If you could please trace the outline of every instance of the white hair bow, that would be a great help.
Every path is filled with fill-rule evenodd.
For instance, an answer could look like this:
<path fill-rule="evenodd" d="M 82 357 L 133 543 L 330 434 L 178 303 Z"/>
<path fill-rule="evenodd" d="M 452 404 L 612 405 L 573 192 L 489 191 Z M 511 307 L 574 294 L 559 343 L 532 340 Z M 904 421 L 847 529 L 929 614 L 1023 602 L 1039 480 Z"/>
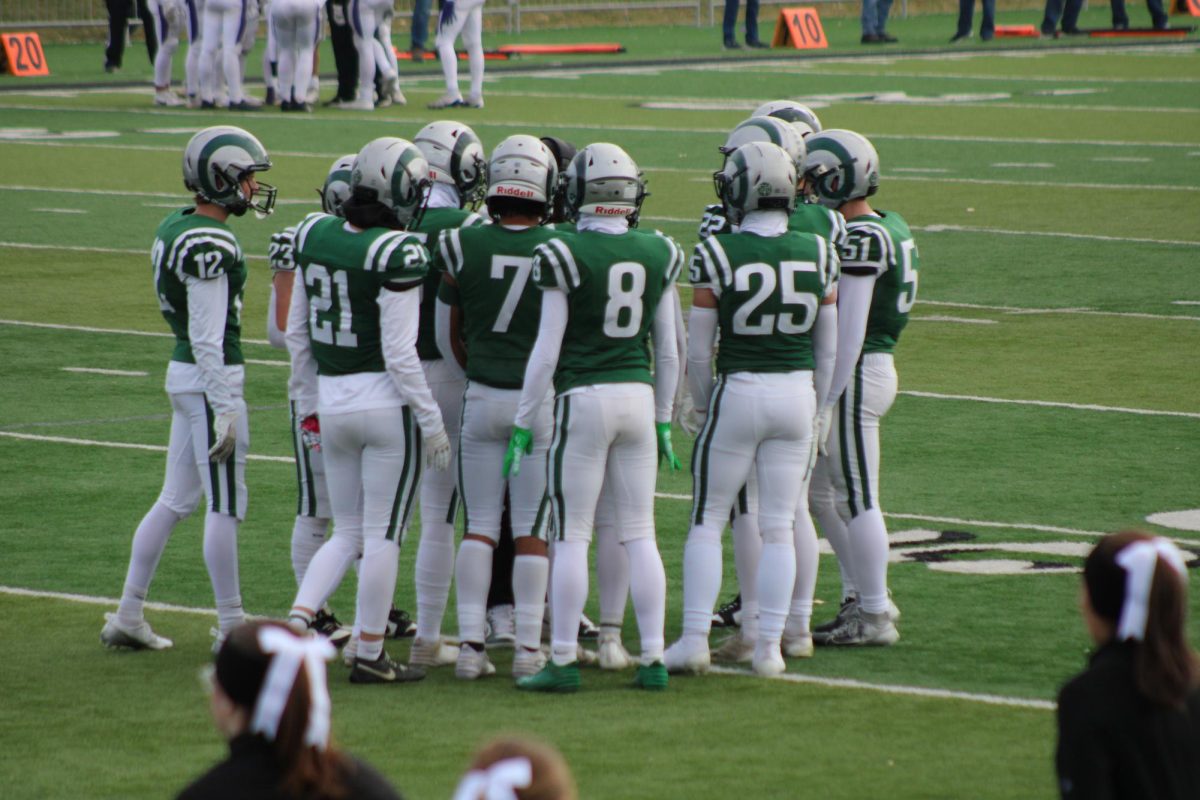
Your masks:
<path fill-rule="evenodd" d="M 250 728 L 251 732 L 264 734 L 268 740 L 274 740 L 301 664 L 305 665 L 309 684 L 310 706 L 304 743 L 324 750 L 328 743 L 330 728 L 330 699 L 327 686 L 325 662 L 337 654 L 334 647 L 325 637 L 311 637 L 301 638 L 284 629 L 266 626 L 258 631 L 258 641 L 263 651 L 273 656 L 255 706 Z"/>
<path fill-rule="evenodd" d="M 1166 538 L 1156 537 L 1149 540 L 1139 540 L 1122 549 L 1115 557 L 1116 562 L 1127 573 L 1125 594 L 1117 629 L 1117 639 L 1121 641 L 1132 639 L 1140 641 L 1144 639 L 1149 609 L 1149 596 L 1157 563 L 1160 556 L 1181 576 L 1186 574 L 1185 560 L 1178 548 Z"/>
<path fill-rule="evenodd" d="M 456 790 L 453 800 L 518 800 L 517 789 L 528 788 L 532 782 L 532 765 L 528 758 L 517 757 L 499 761 L 483 770 L 472 770 L 465 775 Z"/>

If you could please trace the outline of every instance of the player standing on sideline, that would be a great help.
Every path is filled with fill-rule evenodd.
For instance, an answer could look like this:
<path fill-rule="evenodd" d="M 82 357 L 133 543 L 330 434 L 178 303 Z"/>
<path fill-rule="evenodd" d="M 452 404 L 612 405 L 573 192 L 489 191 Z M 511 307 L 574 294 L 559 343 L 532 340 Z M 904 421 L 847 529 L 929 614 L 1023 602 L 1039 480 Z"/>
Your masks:
<path fill-rule="evenodd" d="M 293 448 L 296 464 L 298 500 L 291 541 L 291 559 L 297 586 L 301 584 L 312 557 L 326 540 L 331 515 L 324 460 L 319 446 L 310 449 L 303 443 L 308 432 L 301 428 L 302 419 L 296 412 L 296 397 L 289 382 L 289 402 Z M 273 347 L 286 350 L 286 328 L 295 276 L 294 239 L 297 226 L 293 225 L 272 236 L 267 256 L 272 275 L 267 328 L 268 340 Z M 351 172 L 355 155 L 349 154 L 334 161 L 320 192 L 323 213 L 344 217 L 342 206 L 350 195 Z M 321 607 L 314 617 L 312 627 L 340 648 L 350 639 L 351 631 L 341 625 L 328 607 Z"/>
<path fill-rule="evenodd" d="M 243 397 L 244 361 L 240 345 L 242 297 L 247 272 L 240 244 L 226 223 L 230 215 L 240 216 L 250 209 L 263 216 L 272 212 L 276 188 L 257 182 L 256 173 L 270 169 L 268 154 L 256 138 L 240 128 L 221 126 L 202 129 L 188 142 L 183 159 L 184 184 L 195 195 L 195 206 L 174 211 L 159 225 L 151 253 L 155 286 L 161 312 L 177 339 L 167 373 L 166 386 L 173 412 L 163 490 L 134 533 L 131 557 L 118 611 L 108 615 L 99 639 L 107 646 L 162 650 L 173 646 L 171 641 L 154 633 L 144 618 L 144 602 L 159 561 L 175 526 L 198 506 L 202 492 L 208 498 L 204 530 L 204 557 L 214 592 L 219 622 L 218 640 L 244 620 L 238 575 L 237 531 L 246 509 L 245 463 L 249 442 L 247 411 Z"/>
<path fill-rule="evenodd" d="M 441 7 L 435 44 L 438 51 L 447 90 L 439 99 L 428 105 L 430 109 L 453 107 L 483 108 L 483 84 L 485 64 L 482 43 L 482 10 L 485 0 L 444 0 Z M 454 45 L 460 33 L 467 51 L 470 75 L 470 90 L 465 102 L 458 85 L 458 61 Z"/>
<path fill-rule="evenodd" d="M 458 452 L 459 489 L 464 508 L 464 535 L 456 561 L 457 601 L 461 645 L 456 668 L 456 677 L 469 680 L 495 672 L 485 652 L 485 611 L 492 571 L 493 550 L 500 535 L 501 519 L 507 489 L 516 550 L 511 586 L 515 602 L 515 650 L 512 673 L 515 679 L 537 673 L 546 663 L 540 649 L 543 612 L 548 578 L 546 477 L 544 466 L 552 425 L 552 398 L 549 391 L 534 418 L 532 464 L 505 483 L 503 472 L 504 457 L 518 406 L 526 364 L 536 337 L 542 294 L 529 280 L 535 248 L 560 234 L 541 226 L 549 215 L 557 180 L 557 165 L 548 148 L 533 136 L 518 135 L 507 138 L 494 149 L 488 168 L 487 206 L 494 224 L 442 230 L 434 260 L 444 270 L 437 308 L 437 339 L 445 364 L 453 366 L 459 353 L 464 359 L 467 379 Z"/>
<path fill-rule="evenodd" d="M 277 53 L 280 110 L 284 112 L 295 111 L 303 112 L 312 111 L 306 100 L 313 76 L 314 55 L 321 28 L 320 12 L 321 0 L 273 0 L 270 13 L 270 27 Z"/>
<path fill-rule="evenodd" d="M 173 57 L 179 45 L 181 31 L 186 31 L 189 42 L 193 41 L 194 0 L 148 0 L 148 10 L 154 21 L 157 38 L 159 45 L 154 60 L 155 105 L 169 107 L 185 106 L 186 101 L 171 91 Z"/>
<path fill-rule="evenodd" d="M 380 48 L 376 38 L 383 17 L 392 13 L 393 0 L 351 0 L 349 9 L 358 61 L 358 81 L 357 96 L 354 102 L 343 102 L 337 107 L 349 110 L 375 110 L 374 85 L 376 68 L 382 72 L 384 81 L 384 94 L 389 97 L 400 88 L 397 72 Z"/>
<path fill-rule="evenodd" d="M 843 589 L 845 600 L 834 624 L 817 628 L 813 638 L 818 645 L 890 645 L 900 637 L 894 623 L 900 614 L 890 600 L 887 585 L 888 543 L 886 526 L 879 505 L 880 423 L 895 399 L 898 381 L 892 355 L 917 295 L 919 255 L 907 222 L 896 212 L 874 210 L 868 200 L 878 190 L 880 169 L 877 151 L 865 137 L 847 130 L 828 130 L 810 137 L 805 183 L 822 205 L 838 210 L 846 219 L 847 241 L 842 250 L 842 275 L 839 303 L 838 356 L 828 406 L 822 409 L 822 417 L 829 418 L 827 445 L 819 460 L 810 498 L 826 536 L 835 546 L 844 579 L 854 582 Z"/>
<path fill-rule="evenodd" d="M 410 663 L 430 667 L 455 664 L 459 650 L 442 642 L 441 628 L 455 567 L 455 521 L 459 494 L 454 470 L 426 473 L 420 486 L 421 532 L 416 559 L 417 630 L 410 654 Z M 413 139 L 429 166 L 430 183 L 425 213 L 414 227 L 417 236 L 432 249 L 443 230 L 483 224 L 486 220 L 472 211 L 482 197 L 486 187 L 486 160 L 482 144 L 471 128 L 455 121 L 437 121 L 424 126 Z M 423 281 L 417 350 L 427 383 L 442 413 L 453 454 L 457 451 L 465 378 L 457 363 L 443 359 L 436 340 L 436 301 L 441 274 L 431 271 Z"/>
<path fill-rule="evenodd" d="M 392 661 L 383 649 L 391 599 L 394 593 L 400 544 L 407 529 L 420 475 L 423 452 L 426 469 L 445 470 L 450 461 L 450 444 L 415 350 L 421 286 L 428 265 L 428 253 L 416 237 L 404 231 L 422 212 L 422 198 L 429 182 L 427 165 L 418 148 L 403 139 L 384 137 L 368 143 L 356 156 L 351 178 L 351 197 L 342 206 L 346 218 L 313 213 L 300 224 L 295 237 L 298 274 L 289 311 L 287 337 L 297 409 L 310 448 L 319 441 L 325 458 L 334 532 L 312 559 L 289 616 L 290 625 L 308 629 L 351 563 L 361 556 L 355 629 L 358 644 L 350 681 L 358 683 L 391 683 L 422 679 L 424 672 Z"/>
<path fill-rule="evenodd" d="M 577 234 L 537 248 L 532 275 L 543 294 L 538 336 L 525 373 L 519 407 L 505 461 L 505 476 L 516 475 L 523 455 L 531 450 L 534 421 L 554 378 L 555 424 L 547 469 L 547 485 L 558 538 L 553 548 L 551 661 L 541 672 L 517 681 L 522 690 L 571 693 L 579 688 L 578 647 L 579 624 L 588 592 L 588 548 L 601 489 L 607 484 L 630 567 L 630 584 L 643 647 L 634 686 L 652 690 L 666 689 L 667 674 L 662 662 L 666 583 L 655 535 L 653 505 L 657 457 L 678 468 L 671 444 L 670 421 L 678 376 L 673 293 L 684 255 L 676 243 L 664 234 L 633 231 L 645 195 L 644 178 L 636 163 L 619 146 L 598 142 L 577 153 L 561 181 L 568 216 L 577 221 Z M 653 328 L 655 369 L 651 375 L 649 337 Z"/>
<path fill-rule="evenodd" d="M 228 89 L 229 110 L 252 110 L 255 106 L 247 102 L 243 90 L 243 81 L 241 47 L 246 28 L 246 0 L 204 0 L 202 47 L 200 66 L 201 108 L 215 108 L 217 78 L 215 72 L 220 66 Z M 222 57 L 217 58 L 218 49 Z"/>
<path fill-rule="evenodd" d="M 684 617 L 682 638 L 666 652 L 666 665 L 671 671 L 704 672 L 709 664 L 708 633 L 722 575 L 720 534 L 736 497 L 754 470 L 759 491 L 758 524 L 763 542 L 755 579 L 760 621 L 752 659 L 755 672 L 770 676 L 785 671 L 780 645 L 797 571 L 794 537 L 795 516 L 808 510 L 803 502 L 808 476 L 815 414 L 828 392 L 836 345 L 837 254 L 829 240 L 786 230 L 794 206 L 797 180 L 794 158 L 778 146 L 755 141 L 737 148 L 714 178 L 727 215 L 740 231 L 710 236 L 697 245 L 690 267 L 695 292 L 689 327 L 689 380 L 695 400 L 709 409 L 692 458 L 694 504 L 684 559 Z M 720 338 L 715 392 L 709 362 L 718 329 Z"/>

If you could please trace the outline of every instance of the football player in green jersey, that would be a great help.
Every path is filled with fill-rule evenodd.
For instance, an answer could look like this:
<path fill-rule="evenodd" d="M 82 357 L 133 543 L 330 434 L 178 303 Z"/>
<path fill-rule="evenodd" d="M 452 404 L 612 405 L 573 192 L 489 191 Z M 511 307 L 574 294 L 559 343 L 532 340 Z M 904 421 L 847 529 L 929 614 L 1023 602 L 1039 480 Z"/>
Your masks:
<path fill-rule="evenodd" d="M 615 144 L 591 144 L 576 155 L 560 182 L 569 214 L 577 221 L 577 233 L 537 248 L 532 277 L 543 293 L 538 335 L 526 369 L 513 435 L 505 459 L 505 476 L 518 473 L 521 456 L 531 449 L 534 421 L 552 382 L 557 399 L 546 479 L 556 533 L 551 582 L 551 661 L 540 673 L 518 680 L 518 688 L 537 691 L 574 691 L 579 687 L 578 650 L 579 623 L 588 592 L 588 549 L 601 488 L 607 483 L 630 570 L 630 583 L 643 649 L 634 685 L 647 689 L 665 689 L 668 677 L 661 661 L 664 643 L 665 575 L 655 539 L 653 504 L 657 455 L 677 467 L 670 439 L 670 423 L 678 373 L 673 292 L 683 258 L 681 249 L 666 235 L 633 230 L 645 193 L 643 176 L 629 155 Z M 655 372 L 650 369 L 650 335 L 653 329 Z"/>
<path fill-rule="evenodd" d="M 426 473 L 420 487 L 421 531 L 416 557 L 415 578 L 417 601 L 417 629 L 410 656 L 410 663 L 428 667 L 455 664 L 459 649 L 442 641 L 441 628 L 454 571 L 455 551 L 455 518 L 458 504 L 455 470 Z M 413 140 L 429 164 L 431 182 L 424 215 L 413 230 L 431 251 L 436 247 L 438 235 L 444 230 L 483 224 L 484 218 L 470 209 L 478 205 L 486 186 L 486 161 L 482 144 L 470 127 L 456 121 L 437 121 L 424 126 Z M 462 398 L 465 384 L 461 369 L 452 361 L 444 360 L 437 346 L 435 332 L 436 298 L 441 279 L 439 271 L 431 269 L 423 281 L 417 350 L 429 386 L 442 414 L 453 450 L 458 446 Z"/>
<path fill-rule="evenodd" d="M 461 644 L 455 675 L 468 681 L 495 672 L 485 652 L 485 608 L 491 578 L 493 551 L 499 539 L 506 487 L 502 469 L 528 356 L 536 338 L 542 293 L 529 281 L 535 248 L 559 235 L 542 225 L 549 213 L 558 171 L 550 150 L 533 136 L 517 135 L 506 139 L 495 148 L 488 166 L 487 205 L 494 225 L 443 230 L 433 260 L 444 273 L 438 304 L 437 337 L 445 361 L 464 364 L 467 381 L 463 404 L 458 459 L 458 484 L 465 511 L 464 534 L 456 562 L 457 604 Z M 507 481 L 515 548 L 512 579 L 515 610 L 514 678 L 537 673 L 545 663 L 539 647 L 548 572 L 546 537 L 545 471 L 534 466 Z M 534 418 L 534 457 L 544 464 L 552 425 L 552 399 L 548 392 Z"/>
<path fill-rule="evenodd" d="M 304 446 L 305 437 L 313 437 L 313 432 L 301 429 L 302 419 L 297 413 L 294 392 L 289 392 L 293 452 L 295 457 L 298 500 L 291 541 L 291 559 L 297 586 L 301 584 L 309 563 L 327 537 L 331 517 L 324 462 L 319 446 L 311 448 Z M 273 347 L 286 350 L 285 334 L 295 275 L 294 240 L 297 225 L 292 225 L 271 236 L 268 252 L 268 261 L 272 274 L 267 327 L 268 340 Z M 350 194 L 350 180 L 355 154 L 348 154 L 337 159 L 331 166 L 319 195 L 324 213 L 342 217 L 341 207 Z M 312 628 L 325 636 L 339 648 L 351 638 L 351 631 L 341 625 L 330 609 L 322 608 L 316 614 Z"/>
<path fill-rule="evenodd" d="M 816 410 L 828 395 L 837 338 L 837 254 L 829 240 L 787 230 L 787 220 L 796 199 L 795 160 L 775 144 L 753 142 L 735 150 L 715 177 L 718 193 L 740 232 L 710 236 L 697 245 L 690 267 L 695 290 L 689 328 L 689 381 L 694 398 L 709 409 L 693 455 L 694 504 L 684 559 L 684 614 L 682 638 L 666 651 L 666 665 L 670 671 L 704 672 L 709 666 L 708 632 L 722 577 L 720 535 L 739 492 L 754 471 L 759 491 L 758 523 L 763 543 L 756 576 L 759 624 L 752 660 L 754 671 L 769 676 L 785 671 L 780 644 L 797 580 L 808 586 L 810 609 L 817 568 L 817 538 L 807 515 L 806 492 Z M 715 390 L 709 363 L 718 330 L 720 339 Z"/>
<path fill-rule="evenodd" d="M 396 579 L 399 548 L 411 516 L 422 467 L 444 471 L 450 462 L 450 446 L 439 411 L 427 385 L 415 350 L 421 286 L 428 264 L 428 251 L 406 228 L 419 213 L 429 179 L 427 163 L 413 143 L 387 136 L 370 142 L 357 154 L 351 176 L 351 196 L 342 206 L 346 218 L 313 213 L 300 224 L 294 240 L 297 270 L 286 336 L 292 363 L 291 386 L 303 429 L 320 435 L 335 531 L 311 560 L 290 612 L 290 625 L 308 629 L 352 562 L 361 556 L 355 627 L 357 646 L 350 681 L 358 683 L 391 683 L 419 679 L 424 671 L 393 662 L 382 648 Z"/>
<path fill-rule="evenodd" d="M 151 252 L 155 288 L 161 312 L 177 340 L 167 372 L 166 388 L 173 410 L 165 478 L 161 493 L 134 533 L 131 557 L 118 611 L 108 615 L 100 637 L 105 646 L 160 650 L 171 647 L 171 641 L 154 633 L 144 618 L 143 607 L 156 567 L 175 526 L 197 508 L 202 494 L 207 498 L 203 549 L 215 597 L 219 621 L 219 639 L 244 620 L 237 567 L 237 531 L 246 510 L 245 464 L 249 442 L 247 411 L 243 397 L 244 361 L 240 345 L 243 290 L 247 275 L 243 252 L 226 220 L 252 209 L 263 217 L 272 211 L 276 189 L 257 181 L 256 174 L 271 168 L 268 154 L 252 134 L 230 125 L 203 129 L 188 142 L 183 159 L 184 184 L 195 196 L 195 205 L 171 213 L 158 227 Z"/>
<path fill-rule="evenodd" d="M 829 435 L 813 480 L 810 500 L 826 537 L 834 547 L 842 571 L 845 599 L 835 623 L 816 629 L 814 639 L 820 645 L 890 645 L 900 637 L 894 623 L 900 614 L 890 599 L 887 587 L 888 535 L 879 503 L 880 423 L 895 399 L 898 381 L 892 354 L 917 294 L 919 257 L 909 226 L 897 212 L 873 209 L 869 200 L 879 186 L 879 157 L 870 142 L 859 134 L 842 130 L 828 130 L 810 137 L 806 180 L 822 205 L 839 210 L 847 221 L 848 238 L 843 247 L 838 354 L 829 404 L 821 413 Z"/>

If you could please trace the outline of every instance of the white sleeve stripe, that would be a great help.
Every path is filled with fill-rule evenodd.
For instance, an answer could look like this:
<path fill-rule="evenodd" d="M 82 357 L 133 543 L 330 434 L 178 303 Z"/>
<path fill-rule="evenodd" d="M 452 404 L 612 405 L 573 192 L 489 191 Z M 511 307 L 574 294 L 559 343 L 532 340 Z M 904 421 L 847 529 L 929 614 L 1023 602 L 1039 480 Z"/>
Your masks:
<path fill-rule="evenodd" d="M 307 235 L 315 225 L 325 215 L 312 215 L 307 219 L 302 221 L 296 229 L 295 238 L 297 249 L 302 249 L 305 243 Z"/>
<path fill-rule="evenodd" d="M 391 257 L 392 253 L 404 243 L 404 238 L 402 234 L 398 236 L 390 237 L 391 243 L 380 253 L 373 268 L 380 272 L 384 271 Z"/>
<path fill-rule="evenodd" d="M 869 221 L 857 221 L 850 224 L 854 227 L 848 226 L 848 231 L 862 231 L 878 238 L 883 246 L 883 263 L 890 265 L 896 265 L 895 247 L 889 231 L 883 226 L 877 223 Z"/>
<path fill-rule="evenodd" d="M 448 243 L 449 236 L 453 235 L 454 231 L 443 231 L 442 235 L 439 236 L 438 247 L 441 257 L 446 266 L 447 272 L 453 277 L 457 278 L 459 269 L 452 256 Z"/>
<path fill-rule="evenodd" d="M 235 238 L 230 231 L 222 229 L 205 227 L 189 229 L 176 238 L 168 255 L 166 263 L 170 265 L 175 263 L 176 255 L 180 248 L 190 245 L 191 240 L 197 237 L 205 238 L 209 242 L 218 237 L 231 248 L 235 256 L 240 257 L 240 249 Z"/>
<path fill-rule="evenodd" d="M 449 235 L 450 243 L 454 257 L 451 261 L 455 264 L 454 273 L 456 278 L 465 263 L 465 259 L 462 248 L 459 228 L 450 231 Z"/>
<path fill-rule="evenodd" d="M 363 268 L 367 271 L 372 271 L 376 262 L 376 256 L 378 252 L 383 246 L 396 238 L 399 232 L 390 232 L 381 235 L 374 241 L 368 250 L 364 261 Z"/>
<path fill-rule="evenodd" d="M 581 282 L 579 272 L 572 255 L 569 249 L 561 239 L 553 239 L 546 243 L 546 249 L 556 251 L 556 261 L 560 262 L 565 267 L 573 282 L 569 284 L 564 284 L 559 288 L 578 288 Z"/>
<path fill-rule="evenodd" d="M 733 281 L 733 274 L 729 263 L 728 258 L 718 240 L 714 237 L 708 237 L 703 241 L 703 245 L 708 248 L 720 273 L 719 275 L 721 286 L 727 286 L 732 285 Z M 713 277 L 717 277 L 715 273 Z"/>
<path fill-rule="evenodd" d="M 168 260 L 167 269 L 177 273 L 182 273 L 183 266 L 186 262 L 188 255 L 195 246 L 205 244 L 210 244 L 229 253 L 236 260 L 241 260 L 241 254 L 235 243 L 231 245 L 228 241 L 215 239 L 208 237 L 187 237 L 185 241 L 181 243 L 182 247 L 177 246 L 173 251 L 172 257 L 178 260 L 174 262 Z"/>

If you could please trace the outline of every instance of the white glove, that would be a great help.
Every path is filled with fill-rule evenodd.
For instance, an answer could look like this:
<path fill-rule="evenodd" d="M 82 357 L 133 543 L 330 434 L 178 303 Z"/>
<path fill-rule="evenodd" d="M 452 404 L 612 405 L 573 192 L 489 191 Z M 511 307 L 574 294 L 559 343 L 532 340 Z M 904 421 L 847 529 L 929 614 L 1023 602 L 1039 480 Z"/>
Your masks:
<path fill-rule="evenodd" d="M 834 409 L 834 405 L 826 405 L 819 410 L 816 416 L 814 424 L 814 435 L 817 447 L 816 446 L 817 453 L 821 456 L 828 456 L 828 449 L 827 445 L 832 423 L 832 417 Z"/>
<path fill-rule="evenodd" d="M 213 429 L 215 444 L 209 449 L 209 457 L 211 461 L 223 462 L 233 455 L 236 443 L 238 411 L 219 413 L 213 423 Z"/>
<path fill-rule="evenodd" d="M 451 454 L 451 447 L 449 438 L 445 431 L 441 430 L 435 435 L 424 438 L 423 443 L 425 458 L 425 468 L 439 471 L 444 470 L 449 466 Z"/>

